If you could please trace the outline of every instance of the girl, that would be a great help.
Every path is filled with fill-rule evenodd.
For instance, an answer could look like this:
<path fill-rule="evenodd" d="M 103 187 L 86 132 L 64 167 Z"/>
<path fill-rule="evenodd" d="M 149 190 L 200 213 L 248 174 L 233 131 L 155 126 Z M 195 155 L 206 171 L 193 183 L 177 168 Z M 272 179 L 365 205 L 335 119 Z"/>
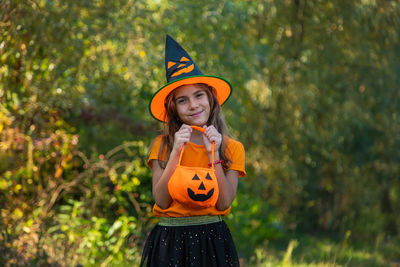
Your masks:
<path fill-rule="evenodd" d="M 154 94 L 150 102 L 150 112 L 158 120 L 165 122 L 167 131 L 165 135 L 158 136 L 154 141 L 148 162 L 153 177 L 154 215 L 160 217 L 160 221 L 151 232 L 146 242 L 142 257 L 141 266 L 239 266 L 238 256 L 229 229 L 221 217 L 229 214 L 231 204 L 235 196 L 239 177 L 245 176 L 245 160 L 244 149 L 241 143 L 228 137 L 227 130 L 220 107 L 231 94 L 231 86 L 227 81 L 219 77 L 203 75 L 183 48 L 167 35 L 165 62 L 168 83 Z"/>

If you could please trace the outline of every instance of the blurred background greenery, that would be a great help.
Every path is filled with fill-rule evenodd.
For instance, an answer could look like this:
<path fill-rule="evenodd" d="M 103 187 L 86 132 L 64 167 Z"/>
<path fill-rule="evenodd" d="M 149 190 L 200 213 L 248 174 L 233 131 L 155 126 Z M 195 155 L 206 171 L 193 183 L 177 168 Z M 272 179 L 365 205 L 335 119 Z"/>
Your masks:
<path fill-rule="evenodd" d="M 151 118 L 147 107 L 150 96 L 165 83 L 164 54 L 165 34 L 170 34 L 186 49 L 203 72 L 224 77 L 233 84 L 233 95 L 223 108 L 232 136 L 240 140 L 246 148 L 247 176 L 240 180 L 238 194 L 227 220 L 233 234 L 243 266 L 400 266 L 400 89 L 400 1 L 366 0 L 344 1 L 322 0 L 227 0 L 223 1 L 103 0 L 62 1 L 58 0 L 0 0 L 0 10 L 0 266 L 134 266 L 138 263 L 146 235 L 158 219 L 152 217 L 151 174 L 145 163 L 152 139 L 161 132 L 163 126 Z"/>

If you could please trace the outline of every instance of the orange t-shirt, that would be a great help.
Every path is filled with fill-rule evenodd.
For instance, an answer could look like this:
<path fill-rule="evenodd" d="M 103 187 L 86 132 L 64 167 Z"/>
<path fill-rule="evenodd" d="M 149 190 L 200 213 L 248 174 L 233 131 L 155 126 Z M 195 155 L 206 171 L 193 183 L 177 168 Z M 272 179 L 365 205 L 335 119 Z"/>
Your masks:
<path fill-rule="evenodd" d="M 156 203 L 153 208 L 153 215 L 159 217 L 180 217 L 206 215 L 225 215 L 229 214 L 231 207 L 223 211 L 218 210 L 214 207 L 199 209 L 195 209 L 184 206 L 173 200 L 167 209 L 161 209 Z M 181 165 L 186 166 L 209 168 L 208 163 L 208 155 L 205 146 L 189 142 L 186 147 L 181 160 Z M 226 155 L 232 162 L 229 168 L 231 170 L 238 170 L 240 178 L 246 175 L 245 168 L 245 153 L 243 145 L 239 142 L 227 137 L 225 140 L 227 146 Z M 162 136 L 161 135 L 155 138 L 149 157 L 148 162 L 149 167 L 152 168 L 153 160 L 158 160 L 159 152 L 162 140 Z M 160 160 L 165 160 L 165 150 Z"/>

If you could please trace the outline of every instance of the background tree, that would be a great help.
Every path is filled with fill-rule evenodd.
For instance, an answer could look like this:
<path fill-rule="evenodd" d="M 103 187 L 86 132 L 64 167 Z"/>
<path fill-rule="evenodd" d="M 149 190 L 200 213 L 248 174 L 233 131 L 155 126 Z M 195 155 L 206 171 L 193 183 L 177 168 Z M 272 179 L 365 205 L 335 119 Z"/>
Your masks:
<path fill-rule="evenodd" d="M 398 239 L 400 218 L 399 180 L 400 144 L 399 102 L 400 66 L 400 3 L 396 1 L 321 1 L 317 0 L 203 1 L 150 1 L 146 0 L 90 1 L 16 1 L 1 1 L 0 34 L 0 192 L 1 213 L 0 260 L 8 265 L 76 264 L 99 265 L 137 264 L 146 233 L 156 221 L 152 216 L 151 175 L 146 165 L 147 155 L 152 139 L 161 132 L 163 126 L 153 120 L 148 111 L 148 99 L 165 82 L 164 57 L 165 34 L 170 34 L 188 51 L 204 73 L 223 76 L 233 84 L 233 96 L 223 107 L 232 135 L 245 143 L 248 176 L 240 180 L 238 195 L 227 218 L 245 263 L 255 263 L 268 242 L 280 243 L 294 235 L 313 236 L 317 232 L 365 244 Z M 398 260 L 399 254 L 388 252 L 388 262 Z M 351 259 L 345 257 L 339 261 L 347 262 Z"/>

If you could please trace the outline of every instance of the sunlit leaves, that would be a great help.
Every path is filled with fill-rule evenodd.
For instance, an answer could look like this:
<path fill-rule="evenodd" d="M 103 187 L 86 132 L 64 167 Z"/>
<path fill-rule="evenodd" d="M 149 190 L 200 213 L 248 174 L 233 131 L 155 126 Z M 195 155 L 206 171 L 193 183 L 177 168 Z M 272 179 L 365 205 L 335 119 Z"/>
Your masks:
<path fill-rule="evenodd" d="M 128 0 L 106 1 L 1 1 L 0 38 L 0 191 L 8 193 L 1 216 L 8 222 L 8 234 L 22 233 L 13 245 L 37 238 L 42 220 L 41 214 L 53 211 L 59 200 L 63 204 L 52 233 L 58 233 L 56 241 L 67 240 L 73 251 L 75 242 L 83 241 L 80 253 L 86 250 L 96 260 L 88 259 L 88 265 L 103 260 L 108 263 L 117 262 L 124 255 L 117 252 L 128 228 L 123 223 L 134 225 L 129 231 L 142 231 L 141 227 L 151 216 L 151 176 L 146 164 L 147 150 L 159 126 L 148 114 L 148 101 L 152 94 L 165 83 L 164 58 L 165 35 L 170 34 L 186 49 L 204 73 L 224 77 L 233 84 L 233 95 L 222 109 L 235 137 L 244 143 L 248 177 L 240 180 L 239 194 L 229 218 L 239 240 L 239 252 L 253 249 L 241 247 L 248 240 L 254 245 L 280 236 L 282 230 L 319 230 L 342 233 L 352 232 L 351 238 L 375 236 L 395 235 L 399 224 L 399 201 L 400 93 L 398 89 L 400 82 L 399 48 L 400 6 L 398 1 L 276 1 L 170 1 Z M 22 223 L 14 229 L 11 220 L 25 220 L 30 223 Z M 96 252 L 96 246 L 111 257 L 104 259 Z M 248 197 L 256 188 L 257 198 Z M 97 214 L 92 221 L 88 219 L 89 214 Z M 106 248 L 106 241 L 113 249 Z"/>

